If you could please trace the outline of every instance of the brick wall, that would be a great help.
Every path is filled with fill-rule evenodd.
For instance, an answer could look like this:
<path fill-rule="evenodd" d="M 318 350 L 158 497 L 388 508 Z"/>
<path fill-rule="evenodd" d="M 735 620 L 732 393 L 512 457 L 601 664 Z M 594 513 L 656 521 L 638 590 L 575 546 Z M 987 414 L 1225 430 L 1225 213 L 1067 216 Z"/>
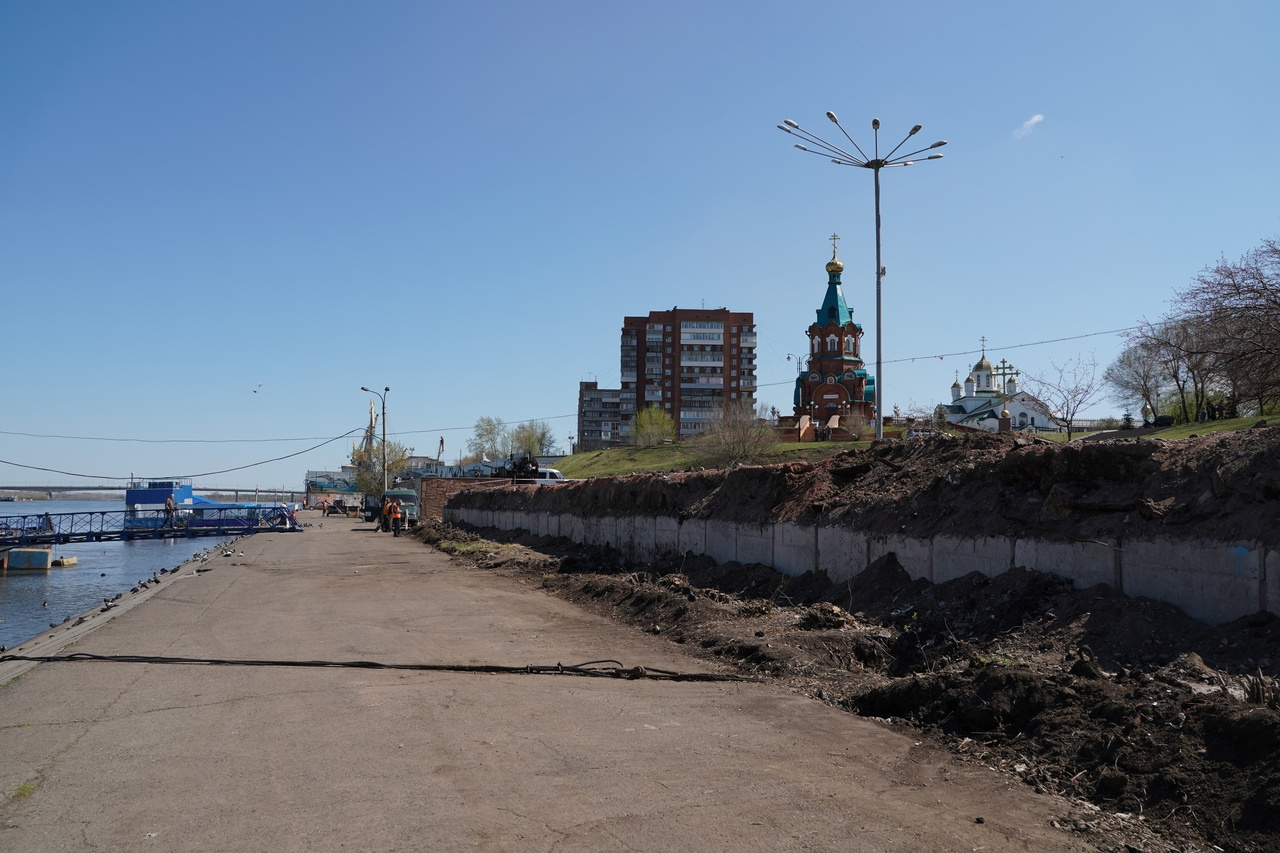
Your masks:
<path fill-rule="evenodd" d="M 420 483 L 419 501 L 421 519 L 443 518 L 443 509 L 449 498 L 466 488 L 490 488 L 511 485 L 511 480 L 503 478 L 494 479 L 484 478 L 423 478 Z"/>

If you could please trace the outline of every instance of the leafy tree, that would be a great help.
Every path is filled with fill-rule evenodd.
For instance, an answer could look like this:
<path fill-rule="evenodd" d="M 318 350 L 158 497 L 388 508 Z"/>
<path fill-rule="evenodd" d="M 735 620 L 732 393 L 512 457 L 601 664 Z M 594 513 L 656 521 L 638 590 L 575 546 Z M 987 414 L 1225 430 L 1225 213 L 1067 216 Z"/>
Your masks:
<path fill-rule="evenodd" d="M 483 416 L 476 421 L 472 438 L 467 441 L 468 454 L 476 458 L 493 460 L 506 457 L 514 451 L 511 432 L 500 418 Z"/>
<path fill-rule="evenodd" d="M 380 443 L 370 451 L 357 449 L 352 453 L 351 462 L 357 468 L 356 491 L 366 494 L 382 495 L 384 481 L 382 469 L 383 459 L 383 447 Z M 387 481 L 388 486 L 398 474 L 407 470 L 410 448 L 398 442 L 386 441 L 386 446 Z"/>
<path fill-rule="evenodd" d="M 766 423 L 767 411 L 762 404 L 758 409 L 748 400 L 742 400 L 730 405 L 712 421 L 701 437 L 701 441 L 708 463 L 715 467 L 725 467 L 750 462 L 759 458 L 778 441 L 774 432 Z"/>
<path fill-rule="evenodd" d="M 1102 394 L 1102 387 L 1097 376 L 1097 364 L 1092 355 L 1087 358 L 1069 359 L 1064 365 L 1059 366 L 1051 361 L 1053 372 L 1039 375 L 1027 374 L 1031 393 L 1046 407 L 1051 415 L 1066 424 L 1068 441 L 1072 435 L 1074 422 L 1079 412 L 1086 408 Z"/>
<path fill-rule="evenodd" d="M 527 453 L 531 456 L 547 455 L 553 452 L 555 447 L 555 439 L 551 426 L 544 421 L 529 421 L 520 424 L 510 431 L 510 442 L 512 450 L 517 456 Z"/>
<path fill-rule="evenodd" d="M 657 405 L 651 405 L 636 413 L 632 422 L 632 435 L 636 444 L 640 446 L 652 446 L 660 444 L 664 441 L 674 440 L 676 436 L 676 429 L 672 416 Z"/>

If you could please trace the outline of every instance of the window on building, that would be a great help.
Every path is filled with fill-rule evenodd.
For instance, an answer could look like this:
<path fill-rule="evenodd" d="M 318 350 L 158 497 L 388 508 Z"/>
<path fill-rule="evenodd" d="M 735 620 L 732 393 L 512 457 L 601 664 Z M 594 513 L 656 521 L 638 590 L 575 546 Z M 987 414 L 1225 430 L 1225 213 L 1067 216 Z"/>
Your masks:
<path fill-rule="evenodd" d="M 854 338 L 850 336 L 845 338 L 845 353 L 850 354 L 854 353 Z"/>
<path fill-rule="evenodd" d="M 834 335 L 827 338 L 827 351 L 830 353 L 838 352 L 838 340 Z"/>

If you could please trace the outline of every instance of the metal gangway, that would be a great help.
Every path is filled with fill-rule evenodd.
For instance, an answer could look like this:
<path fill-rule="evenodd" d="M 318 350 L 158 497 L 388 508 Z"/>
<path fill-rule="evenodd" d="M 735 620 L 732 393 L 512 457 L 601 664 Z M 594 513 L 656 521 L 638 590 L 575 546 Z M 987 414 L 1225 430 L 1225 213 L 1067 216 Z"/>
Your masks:
<path fill-rule="evenodd" d="M 167 539 L 211 536 L 232 537 L 271 531 L 296 531 L 302 529 L 293 514 L 285 507 L 261 507 L 229 506 L 182 509 L 170 514 L 163 510 L 124 510 L 0 516 L 0 549 L 84 542 L 148 539 Z"/>

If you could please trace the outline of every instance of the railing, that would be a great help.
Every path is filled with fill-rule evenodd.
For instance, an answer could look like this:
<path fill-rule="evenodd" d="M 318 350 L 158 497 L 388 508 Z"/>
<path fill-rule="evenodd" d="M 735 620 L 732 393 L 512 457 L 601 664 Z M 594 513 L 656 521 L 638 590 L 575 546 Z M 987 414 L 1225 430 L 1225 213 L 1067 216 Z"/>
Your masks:
<path fill-rule="evenodd" d="M 284 507 L 226 507 L 181 510 L 169 518 L 164 510 L 129 511 L 125 510 L 8 516 L 0 517 L 0 547 L 10 547 L 124 539 L 243 535 L 267 531 L 294 531 L 300 528 L 293 516 Z"/>

